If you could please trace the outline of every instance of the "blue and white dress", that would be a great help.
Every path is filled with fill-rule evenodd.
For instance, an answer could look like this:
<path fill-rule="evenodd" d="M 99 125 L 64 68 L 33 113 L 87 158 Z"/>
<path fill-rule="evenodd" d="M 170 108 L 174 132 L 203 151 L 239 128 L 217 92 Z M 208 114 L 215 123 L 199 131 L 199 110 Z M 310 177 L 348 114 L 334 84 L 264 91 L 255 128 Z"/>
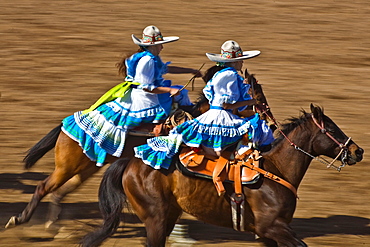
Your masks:
<path fill-rule="evenodd" d="M 264 120 L 260 120 L 258 114 L 248 118 L 241 118 L 235 115 L 229 110 L 223 109 L 223 104 L 226 103 L 230 104 L 251 99 L 248 93 L 249 85 L 243 83 L 243 79 L 234 68 L 228 67 L 216 73 L 203 90 L 204 94 L 210 103 L 210 110 L 198 117 L 182 124 L 173 129 L 168 136 L 162 136 L 149 139 L 145 145 L 135 147 L 135 156 L 142 159 L 144 163 L 149 165 L 156 169 L 164 168 L 168 169 L 171 163 L 173 157 L 179 150 L 180 145 L 183 143 L 191 147 L 198 147 L 203 146 L 214 149 L 216 151 L 220 151 L 227 146 L 238 141 L 247 133 L 254 144 L 261 146 L 270 144 L 274 139 L 271 131 Z M 243 106 L 238 110 L 243 110 L 248 106 Z"/>
<path fill-rule="evenodd" d="M 102 166 L 105 160 L 107 154 L 120 157 L 124 148 L 126 136 L 128 130 L 138 126 L 142 123 L 158 123 L 166 119 L 171 110 L 172 99 L 169 93 L 161 94 L 156 94 L 144 91 L 143 89 L 147 89 L 152 90 L 157 87 L 167 87 L 171 86 L 171 81 L 164 80 L 162 76 L 167 72 L 167 63 L 163 63 L 159 56 L 155 56 L 148 51 L 144 51 L 133 55 L 126 60 L 127 74 L 126 81 L 131 81 L 140 83 L 137 88 L 128 91 L 125 95 L 107 103 L 101 105 L 94 110 L 87 113 L 83 111 L 79 111 L 68 117 L 63 120 L 62 131 L 72 139 L 79 143 L 84 152 L 92 161 L 96 161 L 98 166 Z M 191 104 L 189 98 L 181 95 L 182 100 L 181 105 L 187 105 Z M 184 94 L 188 93 L 185 90 Z"/>

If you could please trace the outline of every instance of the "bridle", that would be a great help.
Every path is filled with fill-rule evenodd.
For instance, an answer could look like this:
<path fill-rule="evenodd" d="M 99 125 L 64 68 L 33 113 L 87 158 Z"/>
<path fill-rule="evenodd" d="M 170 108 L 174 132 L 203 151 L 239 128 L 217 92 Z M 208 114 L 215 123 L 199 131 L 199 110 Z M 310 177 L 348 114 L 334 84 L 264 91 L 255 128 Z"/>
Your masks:
<path fill-rule="evenodd" d="M 316 126 L 318 126 L 321 132 L 325 134 L 338 145 L 341 149 L 339 153 L 333 160 L 333 161 L 328 164 L 327 163 L 327 168 L 328 168 L 332 167 L 338 171 L 339 171 L 346 165 L 346 161 L 348 158 L 348 148 L 347 146 L 351 139 L 351 137 L 348 137 L 347 141 L 344 144 L 335 139 L 326 129 L 324 125 L 324 121 L 320 122 L 322 123 L 320 125 L 312 113 L 311 115 L 312 119 Z M 342 164 L 338 167 L 332 164 L 341 156 L 341 162 Z M 327 161 L 326 160 L 322 158 L 326 163 Z"/>
<path fill-rule="evenodd" d="M 325 134 L 326 135 L 338 145 L 341 149 L 337 156 L 330 162 L 323 158 L 318 156 L 315 156 L 302 149 L 289 139 L 287 135 L 283 132 L 281 128 L 280 129 L 281 124 L 277 122 L 277 121 L 271 113 L 270 115 L 270 109 L 267 105 L 264 109 L 260 109 L 261 113 L 265 114 L 273 123 L 277 128 L 277 129 L 280 133 L 290 144 L 292 146 L 297 150 L 318 161 L 324 164 L 329 168 L 333 168 L 337 170 L 339 172 L 342 168 L 346 166 L 348 157 L 348 148 L 347 146 L 351 139 L 349 136 L 347 140 L 344 144 L 340 142 L 331 135 L 326 129 L 324 125 L 324 121 L 321 121 L 321 123 L 319 123 L 312 113 L 310 114 L 312 119 L 316 126 L 320 129 L 321 133 Z M 334 165 L 334 163 L 341 155 L 341 163 L 343 163 L 339 166 Z"/>

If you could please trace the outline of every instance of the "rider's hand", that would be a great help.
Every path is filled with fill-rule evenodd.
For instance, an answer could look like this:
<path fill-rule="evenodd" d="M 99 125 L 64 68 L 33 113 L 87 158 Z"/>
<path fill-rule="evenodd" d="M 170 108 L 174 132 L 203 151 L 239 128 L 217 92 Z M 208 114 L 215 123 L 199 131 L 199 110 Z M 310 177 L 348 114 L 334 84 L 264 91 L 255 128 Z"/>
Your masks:
<path fill-rule="evenodd" d="M 171 96 L 170 97 L 176 96 L 180 94 L 180 90 L 176 88 L 170 88 L 170 91 L 169 92 Z"/>
<path fill-rule="evenodd" d="M 260 104 L 255 105 L 255 108 L 256 112 L 261 113 L 265 112 L 268 108 L 268 107 L 269 106 L 264 103 Z"/>
<path fill-rule="evenodd" d="M 255 99 L 251 99 L 249 105 L 256 105 L 257 104 L 257 100 Z"/>

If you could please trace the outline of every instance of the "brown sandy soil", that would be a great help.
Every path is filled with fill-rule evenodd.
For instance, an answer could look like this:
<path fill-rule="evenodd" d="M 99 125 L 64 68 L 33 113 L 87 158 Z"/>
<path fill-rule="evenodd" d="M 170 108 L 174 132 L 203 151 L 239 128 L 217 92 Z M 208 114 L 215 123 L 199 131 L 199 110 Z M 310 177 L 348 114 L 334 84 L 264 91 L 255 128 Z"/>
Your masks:
<path fill-rule="evenodd" d="M 300 237 L 310 246 L 370 246 L 370 213 L 369 180 L 370 166 L 366 151 L 370 150 L 369 110 L 370 78 L 370 10 L 368 0 L 345 1 L 314 0 L 309 2 L 296 0 L 276 1 L 271 0 L 222 2 L 214 0 L 204 1 L 190 0 L 132 1 L 100 0 L 88 1 L 66 0 L 53 1 L 37 0 L 0 1 L 0 225 L 4 226 L 10 216 L 20 213 L 30 199 L 38 181 L 45 178 L 53 169 L 53 152 L 48 153 L 32 170 L 24 170 L 22 164 L 23 153 L 39 140 L 65 117 L 76 111 L 87 108 L 104 92 L 121 81 L 116 72 L 115 65 L 122 54 L 135 51 L 136 47 L 129 36 L 133 33 L 139 36 L 144 27 L 151 24 L 157 25 L 165 36 L 180 35 L 180 41 L 165 46 L 162 55 L 164 61 L 173 61 L 173 65 L 197 68 L 204 62 L 206 69 L 214 64 L 205 57 L 205 52 L 218 52 L 220 46 L 225 40 L 233 39 L 239 42 L 244 50 L 259 49 L 263 53 L 257 58 L 246 61 L 245 65 L 263 85 L 272 110 L 279 121 L 298 115 L 301 108 L 308 110 L 311 102 L 324 107 L 327 114 L 365 150 L 364 161 L 352 167 L 347 167 L 340 172 L 329 170 L 319 162 L 313 162 L 299 189 L 299 200 L 292 226 Z M 0 230 L 0 246 L 76 246 L 80 238 L 101 222 L 97 202 L 97 190 L 103 169 L 78 190 L 67 197 L 63 205 L 64 210 L 59 224 L 49 231 L 44 231 L 43 226 L 49 197 L 45 198 L 29 223 L 9 230 Z M 189 236 L 196 240 L 196 246 L 261 246 L 251 234 L 245 234 L 205 224 L 185 215 L 183 221 L 189 225 Z M 144 228 L 134 217 L 127 215 L 128 221 L 126 231 L 120 228 L 118 233 L 105 242 L 102 246 L 141 246 L 144 240 Z M 189 79 L 190 75 L 167 76 L 177 84 L 183 84 Z M 197 80 L 197 91 L 203 87 L 201 80 Z M 191 93 L 194 100 L 197 93 Z"/>

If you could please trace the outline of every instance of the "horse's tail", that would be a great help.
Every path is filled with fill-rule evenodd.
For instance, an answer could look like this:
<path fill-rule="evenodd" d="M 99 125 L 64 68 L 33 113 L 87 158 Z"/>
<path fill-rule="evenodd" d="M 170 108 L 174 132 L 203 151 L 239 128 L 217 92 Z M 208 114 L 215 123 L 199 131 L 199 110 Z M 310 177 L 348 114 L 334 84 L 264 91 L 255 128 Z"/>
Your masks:
<path fill-rule="evenodd" d="M 25 164 L 25 168 L 27 169 L 31 167 L 41 158 L 48 152 L 55 147 L 56 143 L 56 142 L 61 131 L 61 128 L 62 124 L 60 124 L 52 130 L 36 144 L 30 149 L 28 150 L 27 154 L 23 160 Z"/>
<path fill-rule="evenodd" d="M 129 159 L 119 159 L 110 165 L 108 169 L 104 173 L 99 189 L 99 205 L 102 216 L 104 221 L 101 227 L 93 232 L 89 233 L 83 238 L 81 242 L 81 246 L 91 247 L 95 246 L 99 246 L 102 242 L 114 233 L 118 227 L 120 222 L 120 215 L 124 205 L 126 201 L 126 197 L 123 191 L 122 180 L 123 173 L 127 166 Z"/>

